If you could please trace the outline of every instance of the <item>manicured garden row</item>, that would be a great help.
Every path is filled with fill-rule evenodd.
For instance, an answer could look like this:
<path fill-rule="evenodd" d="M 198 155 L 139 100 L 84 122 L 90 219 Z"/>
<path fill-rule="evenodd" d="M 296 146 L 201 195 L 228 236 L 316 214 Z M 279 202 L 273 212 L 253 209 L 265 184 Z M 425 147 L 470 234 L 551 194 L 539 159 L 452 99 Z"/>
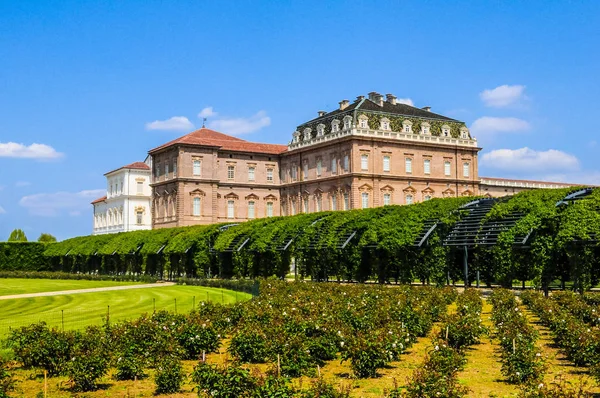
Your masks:
<path fill-rule="evenodd" d="M 552 294 L 551 298 L 559 304 L 563 308 L 567 310 L 577 318 L 593 326 L 600 326 L 600 303 L 593 303 L 589 302 L 582 296 L 573 292 L 565 291 L 557 292 Z"/>
<path fill-rule="evenodd" d="M 586 324 L 583 320 L 579 319 L 567 310 L 561 307 L 558 302 L 548 298 L 543 297 L 540 293 L 532 292 L 525 292 L 522 296 L 523 302 L 539 317 L 541 322 L 551 330 L 556 344 L 563 349 L 568 359 L 578 366 L 589 366 L 591 375 L 595 378 L 600 381 L 600 328 Z"/>
<path fill-rule="evenodd" d="M 518 304 L 514 293 L 507 290 L 494 290 L 490 298 L 493 306 L 492 317 L 496 330 L 495 334 L 502 348 L 502 372 L 509 382 L 519 384 L 535 384 L 542 380 L 545 372 L 545 363 L 540 350 L 536 345 L 539 335 L 536 329 L 530 325 L 522 310 Z"/>
<path fill-rule="evenodd" d="M 440 397 L 457 398 L 467 396 L 469 389 L 458 383 L 457 374 L 466 365 L 465 350 L 470 346 L 479 343 L 480 339 L 487 331 L 481 321 L 481 312 L 483 304 L 480 293 L 473 290 L 467 290 L 457 298 L 457 309 L 456 313 L 444 316 L 442 326 L 438 335 L 434 338 L 431 349 L 427 355 L 423 364 L 414 374 L 404 393 L 398 389 L 392 391 L 390 397 L 405 397 L 410 398 L 433 397 Z"/>

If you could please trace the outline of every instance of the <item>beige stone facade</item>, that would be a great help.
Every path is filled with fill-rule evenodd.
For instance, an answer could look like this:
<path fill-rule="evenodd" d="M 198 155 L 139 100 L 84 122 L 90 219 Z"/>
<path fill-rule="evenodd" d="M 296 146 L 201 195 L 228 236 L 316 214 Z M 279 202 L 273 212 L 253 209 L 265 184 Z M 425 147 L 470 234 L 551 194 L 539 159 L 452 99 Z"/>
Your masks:
<path fill-rule="evenodd" d="M 417 108 L 397 102 L 395 96 L 370 93 L 368 98 L 360 96 L 353 102 L 341 101 L 339 109 L 329 112 L 319 112 L 317 118 L 298 126 L 288 146 L 254 143 L 203 128 L 149 151 L 152 158 L 153 178 L 152 219 L 154 228 L 230 222 L 235 223 L 257 218 L 332 210 L 344 210 L 416 203 L 434 198 L 479 195 L 502 196 L 527 189 L 558 187 L 571 185 L 497 179 L 480 179 L 478 175 L 478 153 L 481 149 L 463 122 L 433 113 L 429 107 Z"/>

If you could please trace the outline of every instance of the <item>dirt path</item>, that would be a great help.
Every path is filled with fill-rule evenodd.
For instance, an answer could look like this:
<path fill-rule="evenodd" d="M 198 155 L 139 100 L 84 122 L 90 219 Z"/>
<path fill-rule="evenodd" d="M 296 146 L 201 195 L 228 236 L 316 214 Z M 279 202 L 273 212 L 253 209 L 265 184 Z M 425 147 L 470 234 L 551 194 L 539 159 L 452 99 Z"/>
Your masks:
<path fill-rule="evenodd" d="M 137 289 L 164 287 L 176 285 L 174 282 L 166 282 L 164 283 L 157 283 L 136 285 L 132 285 L 108 287 L 81 289 L 34 293 L 11 295 L 0 296 L 0 300 L 28 298 L 50 296 L 67 295 L 88 293 L 106 291 Z"/>

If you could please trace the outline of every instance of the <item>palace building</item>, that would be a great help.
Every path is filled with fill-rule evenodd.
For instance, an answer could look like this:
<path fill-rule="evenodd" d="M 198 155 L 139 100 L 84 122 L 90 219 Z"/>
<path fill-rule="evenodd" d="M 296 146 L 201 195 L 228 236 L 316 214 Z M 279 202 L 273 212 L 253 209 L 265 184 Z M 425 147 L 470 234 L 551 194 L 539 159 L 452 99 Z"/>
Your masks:
<path fill-rule="evenodd" d="M 333 210 L 346 210 L 391 205 L 406 205 L 435 198 L 480 195 L 494 197 L 508 195 L 528 189 L 565 187 L 571 184 L 478 177 L 478 154 L 481 149 L 464 122 L 432 112 L 430 107 L 418 108 L 398 102 L 395 96 L 371 92 L 367 97 L 359 96 L 352 102 L 344 100 L 339 103 L 339 108 L 329 112 L 319 111 L 316 118 L 299 125 L 293 133 L 289 145 L 254 143 L 208 129 L 202 128 L 149 151 L 152 169 L 151 184 L 152 228 L 244 221 L 258 218 Z"/>

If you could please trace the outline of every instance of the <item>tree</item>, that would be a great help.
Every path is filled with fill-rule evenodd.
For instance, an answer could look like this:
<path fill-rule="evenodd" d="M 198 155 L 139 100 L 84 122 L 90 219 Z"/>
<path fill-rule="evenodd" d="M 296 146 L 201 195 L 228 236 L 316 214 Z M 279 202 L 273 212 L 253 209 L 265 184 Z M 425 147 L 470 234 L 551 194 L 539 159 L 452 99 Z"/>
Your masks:
<path fill-rule="evenodd" d="M 47 233 L 42 233 L 38 239 L 38 242 L 45 243 L 50 243 L 57 242 L 57 238 L 52 235 Z"/>
<path fill-rule="evenodd" d="M 11 233 L 8 239 L 9 242 L 26 242 L 28 241 L 26 236 L 22 229 L 16 229 L 11 232 Z"/>

